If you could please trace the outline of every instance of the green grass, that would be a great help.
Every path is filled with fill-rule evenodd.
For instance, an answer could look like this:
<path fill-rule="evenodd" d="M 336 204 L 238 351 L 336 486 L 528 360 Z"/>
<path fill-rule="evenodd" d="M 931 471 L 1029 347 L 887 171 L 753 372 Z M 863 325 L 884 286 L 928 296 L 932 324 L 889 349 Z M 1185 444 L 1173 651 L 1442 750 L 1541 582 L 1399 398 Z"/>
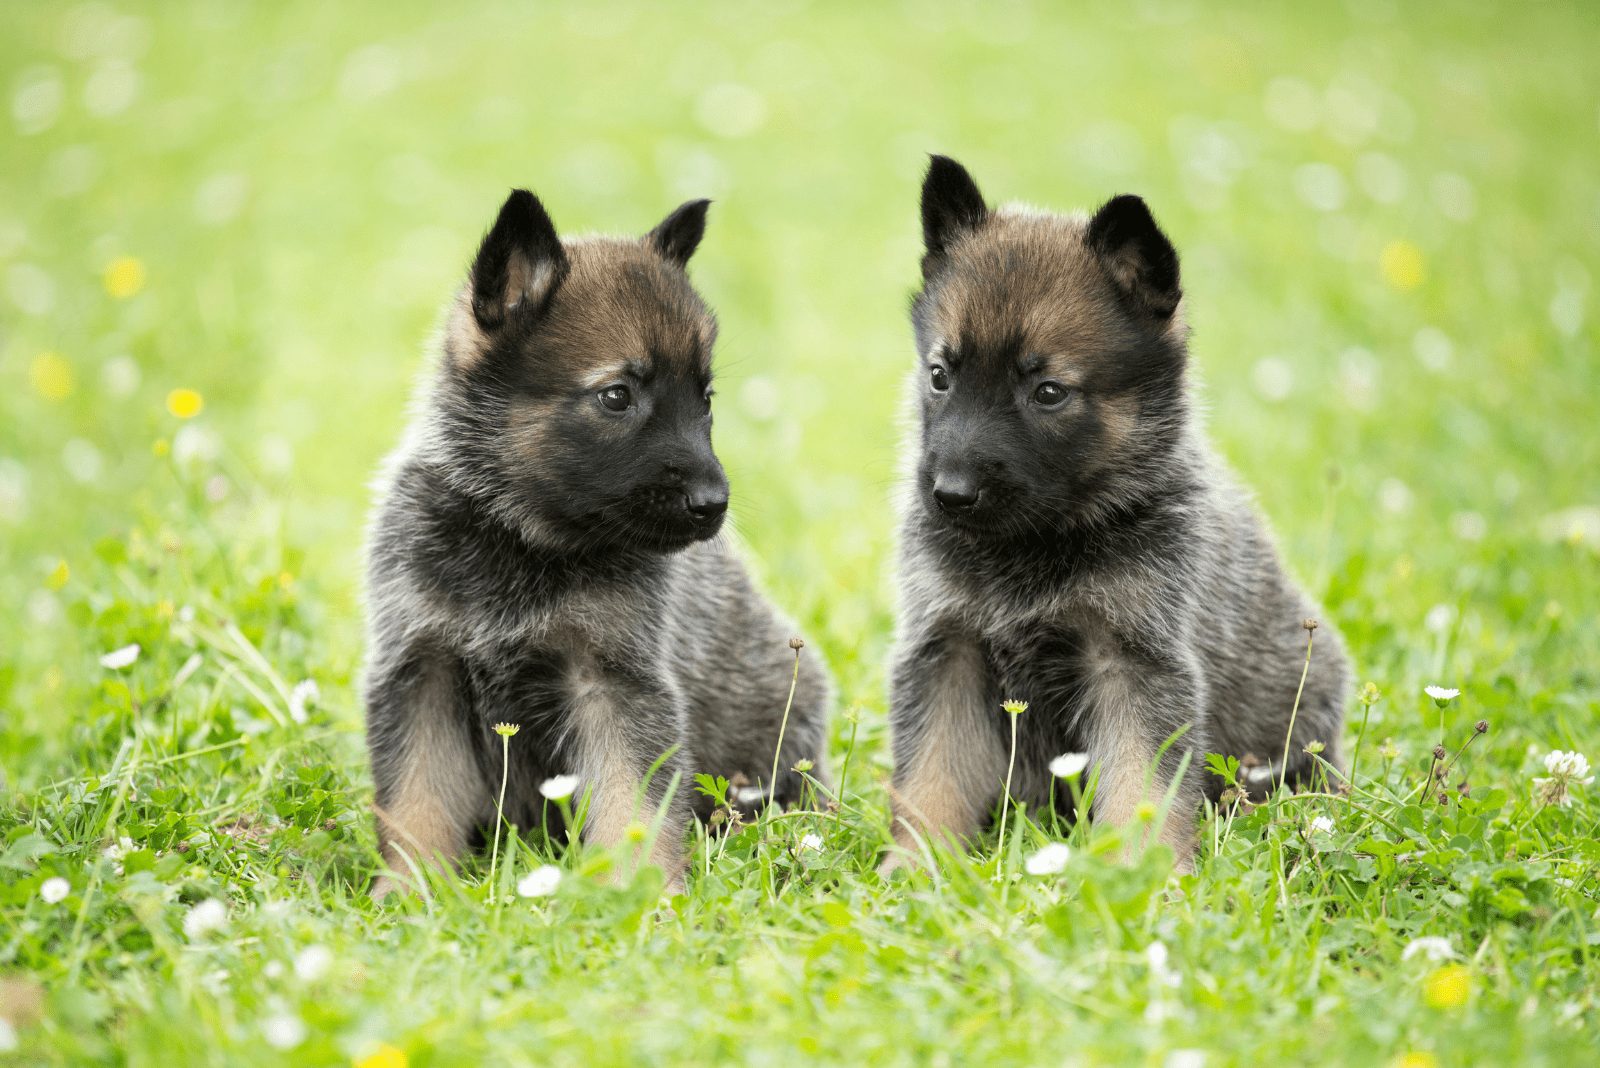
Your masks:
<path fill-rule="evenodd" d="M 1041 8 L 673 5 L 670 9 L 386 6 L 381 18 L 334 5 L 7 6 L 0 23 L 0 628 L 0 1035 L 18 1063 L 344 1063 L 389 1044 L 415 1064 L 764 1062 L 1192 1064 L 1329 1063 L 1590 1063 L 1600 1016 L 1600 790 L 1577 787 L 1571 807 L 1537 807 L 1532 779 L 1551 748 L 1600 752 L 1600 435 L 1595 434 L 1597 224 L 1600 214 L 1593 5 L 1359 4 L 1268 11 L 1151 3 L 1070 14 Z M 501 846 L 505 887 L 548 860 L 566 870 L 555 896 L 490 906 L 486 861 L 420 899 L 375 908 L 363 895 L 375 867 L 358 693 L 360 536 L 370 474 L 398 436 L 425 341 L 478 236 L 513 183 L 537 188 L 564 229 L 643 231 L 688 196 L 717 198 L 693 275 L 722 318 L 717 435 L 752 561 L 841 681 L 834 766 L 855 738 L 841 811 L 788 817 L 699 849 L 687 896 L 661 914 L 651 876 L 618 890 L 598 876 L 607 859 Z M 1302 797 L 1208 819 L 1196 876 L 1172 881 L 1161 855 L 1122 867 L 1109 832 L 1071 831 L 1072 859 L 1059 876 L 1024 875 L 1023 858 L 1063 830 L 1014 822 L 1003 857 L 946 858 L 936 873 L 880 884 L 872 864 L 886 837 L 884 688 L 900 382 L 912 358 L 904 309 L 917 269 L 916 181 L 931 149 L 967 162 L 992 197 L 1085 208 L 1118 191 L 1142 192 L 1180 246 L 1211 428 L 1377 689 L 1351 797 Z M 1421 791 L 1439 734 L 1453 751 L 1488 721 L 1451 774 L 1472 792 L 1442 805 Z M 1460 971 L 1402 952 L 1423 935 L 1450 939 Z M 321 688 L 304 724 L 290 717 L 288 693 L 303 678 Z M 166 410 L 172 389 L 197 389 L 205 409 L 185 422 Z M 224 928 L 184 931 L 196 903 L 223 902 Z M 142 654 L 125 670 L 100 667 L 99 655 L 137 641 Z M 1421 694 L 1430 682 L 1463 690 L 1442 712 Z M 40 886 L 59 876 L 71 890 L 52 904 Z"/>

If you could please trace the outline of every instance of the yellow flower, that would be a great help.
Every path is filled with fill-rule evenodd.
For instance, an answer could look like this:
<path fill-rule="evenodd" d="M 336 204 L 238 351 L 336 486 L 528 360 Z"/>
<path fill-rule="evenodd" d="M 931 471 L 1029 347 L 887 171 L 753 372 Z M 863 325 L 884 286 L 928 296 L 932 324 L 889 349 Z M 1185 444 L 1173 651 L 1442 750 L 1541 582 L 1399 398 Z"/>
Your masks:
<path fill-rule="evenodd" d="M 494 724 L 493 729 L 500 736 L 508 738 L 514 736 L 520 729 L 519 725 L 502 722 Z"/>
<path fill-rule="evenodd" d="M 159 458 L 166 457 L 170 452 L 170 444 L 166 438 L 159 438 L 152 442 L 151 450 L 153 455 Z"/>
<path fill-rule="evenodd" d="M 169 392 L 166 399 L 166 407 L 170 414 L 177 418 L 186 420 L 194 417 L 200 413 L 204 406 L 204 400 L 200 392 L 187 388 L 177 388 Z"/>
<path fill-rule="evenodd" d="M 408 1068 L 408 1057 L 404 1050 L 387 1043 L 380 1043 L 372 1052 L 353 1061 L 353 1068 Z"/>
<path fill-rule="evenodd" d="M 47 351 L 36 356 L 30 366 L 30 380 L 35 390 L 46 399 L 57 402 L 63 400 L 72 393 L 74 386 L 74 374 L 71 366 L 66 359 L 57 353 Z"/>
<path fill-rule="evenodd" d="M 1395 1057 L 1390 1063 L 1390 1068 L 1438 1068 L 1438 1060 L 1432 1053 L 1425 1051 L 1411 1051 Z"/>
<path fill-rule="evenodd" d="M 1415 289 L 1423 283 L 1426 274 L 1424 257 L 1420 248 L 1412 242 L 1403 239 L 1392 241 L 1385 245 L 1380 255 L 1380 270 L 1383 278 L 1393 288 L 1403 291 Z"/>
<path fill-rule="evenodd" d="M 1471 973 L 1468 967 L 1457 964 L 1442 967 L 1431 972 L 1424 980 L 1423 994 L 1425 1002 L 1432 1007 L 1440 1009 L 1456 1008 L 1465 1003 L 1471 990 Z"/>
<path fill-rule="evenodd" d="M 142 262 L 133 256 L 122 256 L 113 261 L 105 270 L 103 278 L 104 287 L 109 296 L 119 300 L 131 298 L 142 290 L 146 281 L 146 271 Z"/>
<path fill-rule="evenodd" d="M 1012 716 L 1016 716 L 1026 712 L 1029 706 L 1027 702 L 1013 699 L 1002 702 L 1002 709 Z"/>
<path fill-rule="evenodd" d="M 46 586 L 52 590 L 61 590 L 70 579 L 70 569 L 65 559 L 57 560 L 55 566 L 46 578 Z"/>

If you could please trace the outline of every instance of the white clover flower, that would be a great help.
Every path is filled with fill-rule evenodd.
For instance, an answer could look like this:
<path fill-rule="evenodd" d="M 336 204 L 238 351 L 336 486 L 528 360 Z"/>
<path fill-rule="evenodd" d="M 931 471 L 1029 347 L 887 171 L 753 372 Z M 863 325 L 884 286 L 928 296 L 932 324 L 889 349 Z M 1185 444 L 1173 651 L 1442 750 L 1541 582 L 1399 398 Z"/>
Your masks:
<path fill-rule="evenodd" d="M 192 940 L 198 940 L 213 932 L 221 930 L 227 926 L 228 918 L 226 906 L 219 899 L 211 898 L 192 906 L 184 917 L 183 928 L 185 935 Z"/>
<path fill-rule="evenodd" d="M 1434 936 L 1426 936 L 1411 941 L 1402 952 L 1401 961 L 1408 961 L 1420 955 L 1433 962 L 1454 959 L 1457 955 L 1449 938 Z"/>
<path fill-rule="evenodd" d="M 277 960 L 273 960 L 268 962 L 263 968 L 263 975 L 268 979 L 275 980 L 282 977 L 285 971 L 283 963 Z"/>
<path fill-rule="evenodd" d="M 1311 822 L 1311 828 L 1314 833 L 1328 834 L 1334 832 L 1336 825 L 1332 818 L 1325 816 L 1317 816 Z"/>
<path fill-rule="evenodd" d="M 556 892 L 562 878 L 562 872 L 560 868 L 547 864 L 535 869 L 521 879 L 517 884 L 517 892 L 519 896 L 527 898 L 547 897 Z"/>
<path fill-rule="evenodd" d="M 1570 788 L 1574 785 L 1590 786 L 1594 782 L 1589 763 L 1584 755 L 1576 751 L 1568 752 L 1554 750 L 1544 757 L 1544 766 L 1551 776 L 1532 779 L 1536 789 L 1536 798 L 1541 805 L 1569 806 L 1572 802 Z"/>
<path fill-rule="evenodd" d="M 1088 755 L 1084 753 L 1063 753 L 1049 762 L 1049 769 L 1052 775 L 1058 778 L 1070 778 L 1080 774 L 1087 768 L 1089 761 Z"/>
<path fill-rule="evenodd" d="M 1162 985 L 1176 988 L 1181 982 L 1181 975 L 1169 967 L 1169 949 L 1161 941 L 1154 941 L 1145 949 L 1144 956 L 1153 978 Z"/>
<path fill-rule="evenodd" d="M 576 790 L 580 781 L 577 775 L 557 775 L 543 781 L 539 788 L 541 795 L 550 800 L 560 801 L 570 798 Z"/>
<path fill-rule="evenodd" d="M 264 1019 L 261 1025 L 263 1036 L 268 1045 L 279 1050 L 290 1050 L 300 1045 L 307 1036 L 307 1027 L 299 1017 L 288 1011 L 280 1011 Z"/>
<path fill-rule="evenodd" d="M 63 877 L 52 877 L 44 881 L 39 888 L 40 897 L 48 904 L 57 904 L 66 898 L 71 891 L 71 883 Z"/>
<path fill-rule="evenodd" d="M 313 945 L 305 948 L 294 958 L 293 967 L 296 978 L 304 983 L 313 983 L 327 974 L 334 961 L 334 954 L 327 948 L 320 945 Z"/>
<path fill-rule="evenodd" d="M 1058 874 L 1066 868 L 1071 856 L 1071 849 L 1064 843 L 1055 842 L 1046 845 L 1025 859 L 1024 867 L 1029 875 L 1049 875 Z"/>
<path fill-rule="evenodd" d="M 821 836 L 815 833 L 807 833 L 800 839 L 799 848 L 802 853 L 808 851 L 822 852 L 824 845 L 824 841 Z"/>
<path fill-rule="evenodd" d="M 120 861 L 126 854 L 136 851 L 136 847 L 131 838 L 127 836 L 121 836 L 117 841 L 104 849 L 102 855 L 107 859 L 114 861 Z"/>
<path fill-rule="evenodd" d="M 1447 688 L 1435 685 L 1425 687 L 1424 693 L 1436 702 L 1446 703 L 1458 697 L 1461 691 L 1457 688 Z"/>
<path fill-rule="evenodd" d="M 133 643 L 109 652 L 98 658 L 101 666 L 110 670 L 119 670 L 129 667 L 137 660 L 141 650 L 139 644 Z"/>
<path fill-rule="evenodd" d="M 305 724 L 308 720 L 308 708 L 320 702 L 320 690 L 317 683 L 311 679 L 305 679 L 295 685 L 291 691 L 288 702 L 288 711 L 291 718 L 296 724 Z"/>

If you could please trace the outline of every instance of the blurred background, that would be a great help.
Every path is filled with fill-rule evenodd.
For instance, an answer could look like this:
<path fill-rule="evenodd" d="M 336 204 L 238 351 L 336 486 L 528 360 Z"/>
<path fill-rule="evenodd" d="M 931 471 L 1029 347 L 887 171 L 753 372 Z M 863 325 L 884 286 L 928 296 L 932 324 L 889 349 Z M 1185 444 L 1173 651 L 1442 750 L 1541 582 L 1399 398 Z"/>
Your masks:
<path fill-rule="evenodd" d="M 1116 192 L 1142 193 L 1181 250 L 1196 371 L 1217 445 L 1256 491 L 1290 558 L 1350 637 L 1363 677 L 1421 679 L 1469 666 L 1485 681 L 1516 674 L 1527 692 L 1594 693 L 1600 501 L 1595 309 L 1600 229 L 1600 10 L 1591 4 L 1388 3 L 1223 7 L 1168 1 L 1092 7 L 917 2 L 900 4 L 388 4 L 368 12 L 325 3 L 7 4 L 0 22 L 0 676 L 4 769 L 13 787 L 70 771 L 73 731 L 97 713 L 98 655 L 193 609 L 224 620 L 271 602 L 284 624 L 251 631 L 268 659 L 303 663 L 359 748 L 360 547 L 371 476 L 398 436 L 439 313 L 509 187 L 533 187 L 564 232 L 642 233 L 687 197 L 716 200 L 692 276 L 721 318 L 716 439 L 734 486 L 736 525 L 760 574 L 833 665 L 870 741 L 880 735 L 902 383 L 913 357 L 905 314 L 919 259 L 916 189 L 930 151 L 968 164 L 990 199 L 1086 211 Z"/>

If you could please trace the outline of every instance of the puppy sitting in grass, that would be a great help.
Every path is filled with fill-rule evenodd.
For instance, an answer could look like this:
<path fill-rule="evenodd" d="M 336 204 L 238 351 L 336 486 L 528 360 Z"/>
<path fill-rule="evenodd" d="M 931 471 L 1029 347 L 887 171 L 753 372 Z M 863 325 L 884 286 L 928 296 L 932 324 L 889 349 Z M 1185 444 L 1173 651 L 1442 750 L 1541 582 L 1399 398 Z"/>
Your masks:
<path fill-rule="evenodd" d="M 1307 744 L 1337 767 L 1348 671 L 1340 639 L 1327 624 L 1317 631 L 1308 674 L 1296 704 L 1314 606 L 1286 574 L 1262 521 L 1206 445 L 1191 409 L 1177 254 L 1139 197 L 1117 196 L 1088 218 L 988 207 L 970 174 L 954 160 L 934 156 L 922 190 L 924 284 L 911 313 L 920 362 L 911 383 L 917 420 L 914 483 L 901 529 L 901 603 L 891 692 L 896 849 L 884 870 L 903 864 L 922 838 L 965 838 L 980 830 L 1007 781 L 1012 730 L 1002 700 L 1028 701 L 1020 720 L 1011 795 L 1036 810 L 1050 804 L 1050 758 L 1066 752 L 1086 752 L 1096 780 L 1092 817 L 1124 825 L 1171 793 L 1176 799 L 1160 831 L 1184 871 L 1192 867 L 1195 812 L 1204 793 L 1223 788 L 1201 765 L 1210 752 L 1270 759 L 1271 781 L 1310 782 L 1317 768 Z"/>
<path fill-rule="evenodd" d="M 821 774 L 829 683 L 815 656 L 803 661 L 780 753 L 776 751 L 793 669 L 792 627 L 761 595 L 718 535 L 728 504 L 728 484 L 711 444 L 711 362 L 716 323 L 684 272 L 704 232 L 707 201 L 685 203 L 642 239 L 586 238 L 562 241 L 538 198 L 519 189 L 505 203 L 448 315 L 433 386 L 396 458 L 370 532 L 367 721 L 382 855 L 391 873 L 373 885 L 377 897 L 422 864 L 454 862 L 492 824 L 503 769 L 497 721 L 518 725 L 510 750 L 504 817 L 524 827 L 541 825 L 539 784 L 553 775 L 575 774 L 588 801 L 583 837 L 610 848 L 654 825 L 653 860 L 679 888 L 694 772 L 742 779 L 779 804 L 798 800 L 802 779 L 790 769 L 804 758 Z"/>

